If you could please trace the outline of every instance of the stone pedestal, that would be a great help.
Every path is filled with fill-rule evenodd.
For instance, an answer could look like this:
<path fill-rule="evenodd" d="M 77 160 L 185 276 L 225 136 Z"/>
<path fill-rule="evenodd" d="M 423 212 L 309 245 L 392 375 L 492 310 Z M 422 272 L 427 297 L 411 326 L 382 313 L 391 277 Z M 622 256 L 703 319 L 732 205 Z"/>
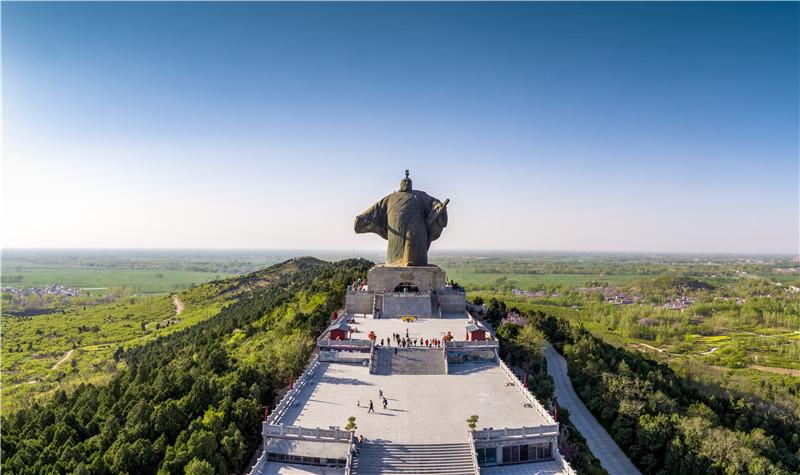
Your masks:
<path fill-rule="evenodd" d="M 380 310 L 380 318 L 393 318 L 405 316 L 414 316 L 420 318 L 439 318 L 446 315 L 463 315 L 465 311 L 465 297 L 464 293 L 445 286 L 445 272 L 436 265 L 427 266 L 401 267 L 378 265 L 368 271 L 367 290 L 349 291 L 346 297 L 346 311 L 351 314 L 374 314 L 375 309 Z"/>
<path fill-rule="evenodd" d="M 368 271 L 368 291 L 382 294 L 393 293 L 400 293 L 409 287 L 416 288 L 419 293 L 427 293 L 443 290 L 445 281 L 445 272 L 437 266 L 403 267 L 397 267 L 378 265 Z"/>

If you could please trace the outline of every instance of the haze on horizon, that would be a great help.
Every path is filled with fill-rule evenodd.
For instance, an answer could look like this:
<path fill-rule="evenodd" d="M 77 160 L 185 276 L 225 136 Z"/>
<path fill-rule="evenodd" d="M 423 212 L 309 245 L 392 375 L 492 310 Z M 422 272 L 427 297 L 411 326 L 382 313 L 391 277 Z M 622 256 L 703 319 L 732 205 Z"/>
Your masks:
<path fill-rule="evenodd" d="M 417 188 L 450 202 L 448 227 L 431 249 L 797 254 L 800 250 L 800 92 L 800 5 L 796 3 L 747 4 L 407 3 L 2 3 L 3 248 L 385 249 L 378 236 L 353 234 L 353 217 L 396 188 L 406 167 Z"/>

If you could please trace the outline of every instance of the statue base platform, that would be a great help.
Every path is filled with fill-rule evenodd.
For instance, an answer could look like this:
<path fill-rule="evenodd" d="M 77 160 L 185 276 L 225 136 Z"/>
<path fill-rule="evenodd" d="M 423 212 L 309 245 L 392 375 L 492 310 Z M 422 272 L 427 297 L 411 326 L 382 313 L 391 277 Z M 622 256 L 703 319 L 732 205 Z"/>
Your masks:
<path fill-rule="evenodd" d="M 405 291 L 430 292 L 443 289 L 445 285 L 445 272 L 439 266 L 419 266 L 399 267 L 378 265 L 368 271 L 368 287 L 370 291 L 381 293 L 400 293 Z"/>
<path fill-rule="evenodd" d="M 352 289 L 347 292 L 345 310 L 352 314 L 372 314 L 381 318 L 393 318 L 405 316 L 414 316 L 420 318 L 438 318 L 449 314 L 464 315 L 466 303 L 464 292 L 459 291 L 445 285 L 445 272 L 437 266 L 410 266 L 406 267 L 379 265 L 369 270 L 366 289 Z"/>

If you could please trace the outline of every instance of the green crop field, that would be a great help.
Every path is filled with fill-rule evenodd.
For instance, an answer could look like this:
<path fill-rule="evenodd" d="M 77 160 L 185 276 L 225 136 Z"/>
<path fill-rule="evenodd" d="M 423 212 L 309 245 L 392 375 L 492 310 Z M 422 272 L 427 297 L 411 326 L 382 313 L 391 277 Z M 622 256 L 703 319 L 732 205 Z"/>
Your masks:
<path fill-rule="evenodd" d="M 54 266 L 38 266 L 31 264 L 3 266 L 2 287 L 44 287 L 55 284 L 59 284 L 74 288 L 96 288 L 103 289 L 121 287 L 130 288 L 133 292 L 146 293 L 157 293 L 172 292 L 194 285 L 229 276 L 229 274 L 182 270 L 171 270 L 103 268 Z"/>
<path fill-rule="evenodd" d="M 544 287 L 585 287 L 591 282 L 604 282 L 610 284 L 623 284 L 639 277 L 631 274 L 615 274 L 611 275 L 595 274 L 516 274 L 494 273 L 478 273 L 466 271 L 456 268 L 446 268 L 447 278 L 455 281 L 468 290 L 487 290 L 495 288 L 511 288 L 525 290 L 532 290 Z"/>

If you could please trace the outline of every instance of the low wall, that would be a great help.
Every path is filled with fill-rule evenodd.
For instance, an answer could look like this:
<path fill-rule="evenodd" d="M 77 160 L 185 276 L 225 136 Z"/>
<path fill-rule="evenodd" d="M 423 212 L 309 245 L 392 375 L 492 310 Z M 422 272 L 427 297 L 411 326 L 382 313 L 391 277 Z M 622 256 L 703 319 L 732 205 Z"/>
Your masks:
<path fill-rule="evenodd" d="M 487 340 L 485 341 L 453 341 L 445 343 L 446 355 L 447 362 L 450 364 L 460 364 L 479 361 L 497 361 L 497 350 L 500 344 L 495 340 Z"/>
<path fill-rule="evenodd" d="M 277 424 L 270 424 L 265 421 L 262 425 L 262 436 L 267 437 L 304 438 L 310 440 L 328 441 L 349 442 L 351 436 L 351 432 L 336 428 L 327 429 L 317 428 L 306 428 L 295 426 L 288 426 Z"/>
<path fill-rule="evenodd" d="M 321 350 L 319 353 L 319 360 L 322 362 L 349 363 L 362 364 L 370 361 L 370 352 L 364 352 L 342 351 L 330 350 Z"/>
<path fill-rule="evenodd" d="M 373 342 L 369 340 L 351 339 L 340 340 L 320 339 L 317 342 L 317 347 L 322 351 L 326 350 L 349 351 L 355 351 L 366 352 L 368 353 L 373 345 Z"/>
<path fill-rule="evenodd" d="M 336 428 L 326 429 L 264 424 L 262 432 L 264 441 L 263 453 L 268 461 L 308 464 L 323 466 L 346 467 L 350 453 L 353 433 Z"/>
<path fill-rule="evenodd" d="M 446 355 L 448 364 L 463 364 L 472 362 L 491 361 L 496 361 L 496 354 L 494 350 L 483 348 L 485 349 L 459 349 L 447 350 Z"/>
<path fill-rule="evenodd" d="M 356 314 L 373 314 L 373 309 L 374 293 L 372 292 L 348 291 L 345 298 L 345 313 L 353 315 Z"/>
<path fill-rule="evenodd" d="M 473 438 L 477 445 L 483 442 L 510 440 L 520 440 L 537 439 L 553 437 L 558 435 L 558 424 L 550 424 L 541 426 L 513 428 L 491 429 L 484 429 L 473 431 Z"/>
<path fill-rule="evenodd" d="M 398 293 L 396 294 L 385 294 L 383 297 L 383 304 L 382 317 L 389 318 L 394 318 L 407 315 L 411 315 L 421 318 L 432 318 L 432 302 L 430 294 L 422 293 Z"/>
<path fill-rule="evenodd" d="M 466 302 L 465 294 L 466 293 L 447 289 L 437 293 L 436 299 L 437 298 L 440 308 L 442 314 L 465 314 Z"/>

